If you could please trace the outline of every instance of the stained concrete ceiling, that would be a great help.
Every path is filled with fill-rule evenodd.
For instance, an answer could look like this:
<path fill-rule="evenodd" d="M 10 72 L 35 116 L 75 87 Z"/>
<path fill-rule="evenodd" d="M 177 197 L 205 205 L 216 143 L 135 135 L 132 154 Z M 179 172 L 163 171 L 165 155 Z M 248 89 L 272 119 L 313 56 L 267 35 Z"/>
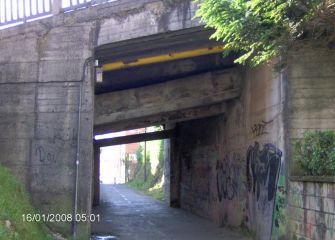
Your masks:
<path fill-rule="evenodd" d="M 214 54 L 199 56 L 171 61 L 152 64 L 103 72 L 103 83 L 96 83 L 95 93 L 98 94 L 140 87 L 163 82 L 187 76 L 214 70 L 232 67 L 233 61 L 231 57 L 223 58 L 222 53 L 216 53 Z M 186 29 L 178 31 L 161 34 L 125 41 L 113 43 L 101 46 L 96 49 L 95 55 L 101 65 L 104 64 L 118 61 L 127 62 L 134 61 L 140 58 L 189 50 L 222 45 L 222 43 L 212 40 L 208 40 L 213 30 L 205 29 L 202 27 L 195 27 L 197 28 Z"/>

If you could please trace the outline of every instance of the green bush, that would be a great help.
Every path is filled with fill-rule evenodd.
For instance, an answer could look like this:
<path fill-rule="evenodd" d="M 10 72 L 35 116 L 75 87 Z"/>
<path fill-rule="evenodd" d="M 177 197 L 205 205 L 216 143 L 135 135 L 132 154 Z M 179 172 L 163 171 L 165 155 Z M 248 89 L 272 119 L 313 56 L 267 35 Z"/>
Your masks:
<path fill-rule="evenodd" d="M 295 158 L 303 171 L 305 175 L 318 176 L 326 176 L 335 175 L 335 131 L 331 130 L 326 130 L 322 131 L 307 131 L 302 139 L 298 140 L 294 145 L 295 154 Z"/>

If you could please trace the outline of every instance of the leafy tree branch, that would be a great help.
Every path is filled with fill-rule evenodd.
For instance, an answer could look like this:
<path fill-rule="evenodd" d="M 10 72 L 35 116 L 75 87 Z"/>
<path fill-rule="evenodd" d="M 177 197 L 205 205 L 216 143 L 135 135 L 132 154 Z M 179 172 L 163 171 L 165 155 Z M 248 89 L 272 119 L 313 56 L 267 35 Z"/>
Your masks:
<path fill-rule="evenodd" d="M 244 64 L 248 62 L 250 65 L 255 66 L 266 62 L 278 55 L 285 52 L 291 47 L 293 43 L 300 39 L 322 39 L 330 44 L 334 44 L 335 16 L 335 0 L 195 0 L 200 4 L 195 17 L 200 17 L 207 27 L 214 28 L 215 32 L 211 37 L 217 40 L 224 42 L 227 50 L 227 55 L 231 51 L 237 51 L 241 53 L 239 58 L 234 61 L 237 63 Z"/>

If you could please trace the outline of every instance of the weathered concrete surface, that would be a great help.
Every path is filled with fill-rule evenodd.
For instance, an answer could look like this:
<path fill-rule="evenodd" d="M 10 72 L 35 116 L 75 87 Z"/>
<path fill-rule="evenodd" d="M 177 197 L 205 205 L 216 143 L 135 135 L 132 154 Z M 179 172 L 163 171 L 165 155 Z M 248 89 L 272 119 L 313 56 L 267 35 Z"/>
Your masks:
<path fill-rule="evenodd" d="M 44 213 L 72 213 L 76 154 L 78 127 L 78 110 L 81 81 L 84 81 L 83 87 L 80 144 L 80 157 L 79 188 L 80 200 L 78 205 L 80 212 L 88 213 L 90 209 L 90 191 L 91 161 L 92 147 L 88 144 L 92 142 L 93 118 L 93 88 L 91 78 L 91 68 L 86 68 L 87 74 L 83 77 L 83 64 L 86 58 L 92 55 L 93 43 L 89 41 L 91 32 L 95 29 L 93 23 L 88 23 L 52 28 L 40 33 L 38 27 L 23 36 L 17 28 L 1 32 L 0 49 L 1 53 L 0 62 L 1 67 L 0 78 L 1 90 L 0 94 L 1 108 L 0 128 L 2 133 L 0 162 L 11 169 L 25 184 L 31 195 L 34 205 Z M 70 223 L 48 223 L 53 230 L 69 235 L 71 231 Z M 81 231 L 87 235 L 89 231 L 87 224 Z M 83 43 L 74 45 L 78 41 Z"/>
<path fill-rule="evenodd" d="M 313 46 L 307 49 L 295 51 L 289 56 L 288 87 L 288 106 L 289 112 L 287 120 L 288 124 L 288 140 L 292 143 L 294 140 L 302 137 L 305 131 L 310 130 L 335 129 L 335 51 L 331 49 L 316 47 Z M 319 239 L 334 239 L 335 201 L 335 191 L 333 181 L 328 182 L 323 182 L 313 179 L 308 182 L 303 181 L 300 177 L 296 177 L 294 181 L 289 181 L 288 213 L 290 238 Z M 289 171 L 291 175 L 295 176 L 301 174 L 299 168 L 292 158 Z M 293 151 L 292 146 L 290 144 L 289 152 Z"/>
<path fill-rule="evenodd" d="M 28 23 L 15 27 L 0 31 L 0 39 L 9 36 L 17 35 L 17 33 L 24 34 L 29 34 L 31 31 L 43 33 L 49 29 L 83 23 L 96 23 L 99 27 L 99 32 L 92 36 L 91 41 L 95 40 L 96 46 L 133 39 L 156 34 L 164 33 L 168 31 L 175 31 L 200 26 L 199 20 L 193 18 L 196 8 L 196 4 L 188 0 L 173 1 L 151 0 L 140 0 L 136 1 L 130 0 L 120 0 L 85 9 L 61 14 L 45 19 Z M 23 43 L 20 48 L 24 49 L 23 52 L 33 52 L 32 56 L 37 55 L 37 53 L 33 47 L 29 49 L 25 48 Z M 74 46 L 78 46 L 77 42 L 73 42 Z M 20 38 L 26 38 L 22 34 Z M 6 58 L 6 54 L 2 57 Z"/>
<path fill-rule="evenodd" d="M 335 101 L 335 51 L 330 49 L 320 48 L 315 47 L 311 49 L 292 52 L 289 58 L 288 85 L 288 98 L 289 114 L 287 118 L 290 135 L 290 140 L 293 141 L 294 139 L 301 138 L 306 130 L 327 129 L 335 129 L 335 111 L 334 107 Z M 293 165 L 291 165 L 293 174 L 297 174 L 296 170 Z"/>
<path fill-rule="evenodd" d="M 153 116 L 158 116 L 157 121 L 162 120 L 156 123 L 164 123 L 164 119 L 163 115 L 173 115 L 178 117 L 178 111 L 199 107 L 203 107 L 229 100 L 238 97 L 240 93 L 240 82 L 239 75 L 233 70 L 225 70 L 227 71 L 211 72 L 188 77 L 150 86 L 98 95 L 95 97 L 95 116 L 94 123 L 97 128 L 101 125 L 111 125 L 112 129 L 114 124 L 123 123 L 130 120 L 147 117 L 150 124 L 150 119 L 154 118 Z M 188 117 L 198 118 L 211 114 L 207 108 L 202 111 L 197 111 L 192 114 L 179 114 L 180 121 Z M 224 109 L 219 106 L 219 109 L 212 112 L 213 115 L 217 115 Z M 178 119 L 171 119 L 171 121 L 178 121 Z M 166 116 L 167 122 L 170 118 Z M 154 119 L 151 124 L 155 124 Z M 142 127 L 133 125 L 133 127 Z M 136 123 L 141 124 L 138 120 Z"/>
<path fill-rule="evenodd" d="M 288 174 L 298 174 L 297 169 L 293 168 L 295 163 L 287 158 L 292 140 L 301 137 L 306 130 L 321 129 L 335 129 L 333 112 L 334 98 L 334 51 L 320 48 L 292 52 L 289 58 L 287 75 L 282 72 L 277 72 L 263 66 L 253 70 L 244 70 L 243 87 L 241 97 L 230 102 L 224 115 L 216 117 L 177 124 L 177 131 L 174 156 L 174 160 L 171 164 L 176 172 L 171 173 L 171 192 L 178 205 L 201 216 L 212 219 L 218 223 L 236 226 L 245 226 L 254 231 L 258 239 L 293 239 L 297 237 L 325 239 L 333 239 L 331 223 L 334 212 L 332 194 L 334 184 L 303 184 L 299 182 L 291 182 L 287 179 Z M 294 196 L 288 196 L 293 190 L 299 188 Z M 327 203 L 327 212 L 323 209 Z M 311 216 L 311 209 L 316 213 Z M 299 203 L 303 198 L 308 200 Z M 295 213 L 300 214 L 297 219 Z M 325 196 L 324 191 L 329 191 Z M 303 185 L 305 190 L 301 190 Z"/>
<path fill-rule="evenodd" d="M 165 112 L 160 112 L 160 114 L 145 116 L 137 118 L 130 118 L 126 120 L 94 126 L 94 134 L 102 134 L 108 132 L 115 132 L 122 131 L 126 129 L 134 129 L 163 124 L 172 124 L 177 122 L 181 122 L 185 121 L 219 115 L 225 112 L 227 108 L 225 102 L 220 102 L 218 103 L 190 108 L 173 111 Z M 157 111 L 161 111 L 160 109 Z"/>
<path fill-rule="evenodd" d="M 181 173 L 173 176 L 180 177 L 179 202 L 181 207 L 199 215 L 213 220 L 219 224 L 229 225 L 237 227 L 246 227 L 255 232 L 257 239 L 270 240 L 271 232 L 277 237 L 286 233 L 277 231 L 277 227 L 271 224 L 277 220 L 277 211 L 273 216 L 273 211 L 276 198 L 276 190 L 279 183 L 278 178 L 283 179 L 281 166 L 284 159 L 283 153 L 284 145 L 283 122 L 283 102 L 282 89 L 283 79 L 268 67 L 260 67 L 253 70 L 243 70 L 242 95 L 228 104 L 226 113 L 220 116 L 177 124 L 174 161 L 180 162 Z M 282 226 L 284 222 L 279 222 L 277 226 Z M 279 207 L 280 214 L 285 210 Z M 171 189 L 177 186 L 171 184 Z M 173 189 L 174 194 L 177 189 Z"/>
<path fill-rule="evenodd" d="M 287 179 L 288 174 L 298 174 L 297 169 L 293 168 L 295 164 L 292 160 L 288 162 L 287 153 L 291 152 L 290 143 L 295 139 L 301 137 L 304 131 L 315 129 L 335 129 L 333 112 L 334 98 L 334 51 L 320 48 L 296 51 L 289 56 L 287 76 L 284 72 L 273 72 L 271 68 L 261 67 L 251 70 L 245 70 L 242 84 L 243 88 L 241 97 L 230 102 L 224 115 L 216 117 L 177 124 L 176 149 L 174 154 L 176 169 L 182 171 L 178 174 L 173 172 L 171 182 L 181 182 L 170 186 L 175 197 L 179 194 L 179 204 L 184 208 L 222 224 L 237 226 L 244 226 L 256 232 L 257 239 L 292 239 L 296 237 L 326 239 L 332 239 L 331 220 L 334 214 L 333 202 L 331 193 L 333 189 L 332 184 L 303 184 L 299 182 L 291 182 Z M 328 213 L 324 208 L 327 203 Z M 301 214 L 297 219 L 295 213 Z M 327 187 L 328 193 L 324 196 Z M 311 208 L 315 214 L 310 213 Z M 307 202 L 301 202 L 303 198 Z M 303 185 L 305 190 L 301 190 Z"/>
<path fill-rule="evenodd" d="M 119 1 L 109 7 L 112 9 L 104 8 L 97 13 L 103 16 L 109 16 L 101 23 L 101 30 L 98 41 L 98 45 L 103 45 L 113 42 L 117 42 L 155 34 L 170 31 L 174 31 L 187 28 L 199 26 L 199 21 L 192 19 L 195 13 L 196 8 L 196 4 L 189 1 L 165 1 L 145 0 L 135 1 L 129 0 L 127 1 Z M 113 12 L 114 17 L 110 17 L 111 9 Z M 126 13 L 122 15 L 122 9 Z"/>
<path fill-rule="evenodd" d="M 335 184 L 332 182 L 320 182 L 316 179 L 312 179 L 308 182 L 300 181 L 297 178 L 296 181 L 290 181 L 290 187 L 288 203 L 290 239 L 300 238 L 307 239 L 316 239 L 331 240 L 335 238 L 335 214 L 334 210 L 335 194 Z"/>
<path fill-rule="evenodd" d="M 214 240 L 245 240 L 250 239 L 228 229 L 217 227 L 212 223 L 179 209 L 173 209 L 166 206 L 162 203 L 136 192 L 124 185 L 101 185 L 102 205 L 94 209 L 94 214 L 100 214 L 101 221 L 92 223 L 92 233 L 112 235 L 117 237 L 117 239 L 128 240 L 144 240 L 149 239 L 172 240 L 190 240 L 188 239 L 201 240 L 207 239 Z"/>
<path fill-rule="evenodd" d="M 89 57 L 94 56 L 94 49 L 100 44 L 106 44 L 112 42 L 141 37 L 150 34 L 158 34 L 170 30 L 186 28 L 198 25 L 197 21 L 191 20 L 195 6 L 188 1 L 180 1 L 174 4 L 168 4 L 164 1 L 147 0 L 137 1 L 122 0 L 90 8 L 63 14 L 0 31 L 0 113 L 1 149 L 0 163 L 10 168 L 24 183 L 31 194 L 35 206 L 44 213 L 72 213 L 74 189 L 77 136 L 80 131 L 79 204 L 79 212 L 89 213 L 91 208 L 92 165 L 93 105 L 93 77 L 92 64 L 83 65 Z M 71 231 L 71 223 L 49 223 L 52 229 L 68 236 Z M 81 129 L 78 129 L 78 111 L 80 86 L 83 80 L 83 85 Z M 83 229 L 77 231 L 83 235 L 80 239 L 88 238 L 89 223 L 83 223 Z"/>

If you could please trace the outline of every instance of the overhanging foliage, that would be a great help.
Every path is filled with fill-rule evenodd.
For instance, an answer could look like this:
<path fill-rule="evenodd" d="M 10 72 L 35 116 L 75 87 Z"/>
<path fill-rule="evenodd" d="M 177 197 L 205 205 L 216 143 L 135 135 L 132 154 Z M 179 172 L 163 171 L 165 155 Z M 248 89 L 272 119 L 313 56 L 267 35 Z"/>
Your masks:
<path fill-rule="evenodd" d="M 235 62 L 243 64 L 248 62 L 253 66 L 263 63 L 285 51 L 289 48 L 294 41 L 305 38 L 314 39 L 321 39 L 333 44 L 334 39 L 335 19 L 335 0 L 195 0 L 200 4 L 196 14 L 207 26 L 215 29 L 215 33 L 211 37 L 224 42 L 228 53 L 232 51 L 242 52 L 240 56 Z"/>

